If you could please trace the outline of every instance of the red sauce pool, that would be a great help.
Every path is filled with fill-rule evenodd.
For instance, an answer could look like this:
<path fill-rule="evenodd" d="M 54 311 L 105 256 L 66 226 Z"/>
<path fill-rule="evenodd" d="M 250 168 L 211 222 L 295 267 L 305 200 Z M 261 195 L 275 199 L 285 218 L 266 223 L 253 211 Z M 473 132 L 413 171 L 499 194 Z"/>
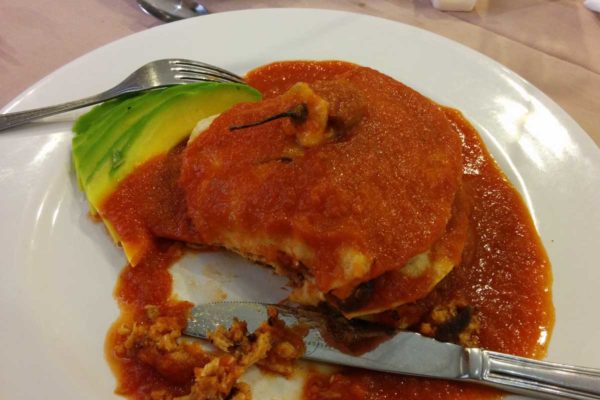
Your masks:
<path fill-rule="evenodd" d="M 548 260 L 524 203 L 514 188 L 506 179 L 484 147 L 476 131 L 455 110 L 447 109 L 448 114 L 463 137 L 466 180 L 474 205 L 472 217 L 473 235 L 463 255 L 463 262 L 450 273 L 427 298 L 417 302 L 416 307 L 427 311 L 434 304 L 443 304 L 457 298 L 464 298 L 477 311 L 481 324 L 478 339 L 483 348 L 534 358 L 542 358 L 545 354 L 554 322 L 554 312 L 551 297 L 552 276 Z M 492 399 L 501 396 L 500 392 L 475 385 L 378 373 L 348 369 L 332 375 L 313 374 L 305 386 L 305 400 L 318 400 L 336 397 L 351 400 L 379 400 Z"/>
<path fill-rule="evenodd" d="M 411 306 L 414 312 L 421 313 L 437 304 L 443 304 L 459 298 L 473 307 L 481 323 L 476 340 L 485 348 L 540 359 L 545 353 L 554 320 L 551 292 L 551 271 L 547 257 L 522 199 L 500 170 L 485 148 L 478 134 L 459 113 L 451 109 L 444 109 L 463 142 L 464 184 L 473 203 L 470 238 L 461 263 L 424 299 Z M 193 243 L 198 236 L 185 213 L 184 197 L 177 183 L 182 147 L 155 159 L 142 166 L 120 184 L 116 192 L 109 197 L 100 211 L 109 218 L 121 236 L 143 240 L 147 254 L 140 264 L 124 268 L 114 293 L 121 310 L 121 316 L 108 333 L 106 344 L 107 355 L 118 381 L 117 393 L 136 399 L 147 398 L 153 390 L 163 389 L 176 396 L 188 393 L 192 376 L 186 371 L 175 384 L 137 360 L 118 358 L 113 351 L 119 343 L 116 331 L 123 322 L 147 323 L 144 306 L 152 303 L 165 314 L 178 317 L 183 327 L 190 304 L 172 299 L 172 282 L 168 267 L 182 255 L 183 247 L 180 243 L 156 237 L 181 238 Z M 329 375 L 313 373 L 305 386 L 304 396 L 306 400 L 335 399 L 371 399 L 375 400 L 412 399 L 486 399 L 498 397 L 498 392 L 471 385 L 435 380 L 406 377 L 348 369 Z M 248 73 L 248 82 L 269 97 L 282 92 L 298 81 L 309 82 L 328 78 L 352 68 L 351 64 L 336 62 L 289 62 L 273 64 Z"/>

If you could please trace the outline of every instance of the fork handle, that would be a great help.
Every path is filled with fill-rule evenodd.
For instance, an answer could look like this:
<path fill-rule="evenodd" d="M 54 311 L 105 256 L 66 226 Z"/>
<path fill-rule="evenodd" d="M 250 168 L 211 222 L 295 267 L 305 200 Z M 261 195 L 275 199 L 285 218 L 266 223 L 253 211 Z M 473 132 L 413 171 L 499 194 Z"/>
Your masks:
<path fill-rule="evenodd" d="M 68 102 L 57 105 L 18 112 L 0 114 L 0 132 L 10 128 L 22 125 L 31 121 L 69 111 L 96 104 L 110 99 L 124 93 L 124 91 L 119 92 L 107 91 L 96 95 L 82 99 Z"/>
<path fill-rule="evenodd" d="M 600 400 L 600 370 L 539 361 L 480 349 L 468 349 L 469 379 L 479 383 L 483 383 L 505 390 L 539 398 L 554 399 Z"/>

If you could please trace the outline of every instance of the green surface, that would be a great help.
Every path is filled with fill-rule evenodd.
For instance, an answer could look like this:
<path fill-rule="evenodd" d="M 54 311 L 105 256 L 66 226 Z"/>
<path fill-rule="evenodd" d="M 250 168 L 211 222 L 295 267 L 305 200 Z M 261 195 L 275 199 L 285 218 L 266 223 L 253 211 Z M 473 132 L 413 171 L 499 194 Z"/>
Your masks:
<path fill-rule="evenodd" d="M 85 193 L 93 209 L 97 210 L 105 198 L 114 191 L 118 183 L 142 163 L 156 156 L 167 152 L 190 135 L 192 129 L 199 120 L 224 111 L 239 102 L 252 102 L 260 100 L 260 93 L 246 85 L 223 83 L 197 83 L 150 91 L 143 94 L 128 96 L 112 100 L 95 107 L 76 121 L 73 128 L 75 134 L 72 145 L 73 162 L 80 186 Z"/>

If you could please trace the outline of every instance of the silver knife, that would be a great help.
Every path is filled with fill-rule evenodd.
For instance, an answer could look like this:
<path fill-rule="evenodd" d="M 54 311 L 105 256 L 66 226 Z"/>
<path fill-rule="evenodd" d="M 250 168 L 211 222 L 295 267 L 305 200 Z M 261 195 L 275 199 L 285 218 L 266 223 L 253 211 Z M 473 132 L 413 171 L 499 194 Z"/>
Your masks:
<path fill-rule="evenodd" d="M 600 370 L 539 361 L 476 348 L 466 348 L 453 344 L 439 342 L 412 332 L 402 331 L 395 333 L 376 347 L 358 356 L 344 353 L 329 346 L 317 326 L 321 323 L 322 314 L 292 307 L 249 302 L 221 302 L 201 305 L 192 308 L 184 334 L 195 337 L 204 338 L 219 325 L 230 326 L 234 317 L 246 321 L 251 332 L 267 319 L 267 307 L 271 306 L 277 309 L 280 317 L 289 326 L 302 323 L 310 327 L 304 341 L 306 346 L 305 359 L 334 364 L 393 373 L 477 383 L 495 387 L 510 392 L 546 399 L 574 399 L 581 400 L 600 399 Z"/>

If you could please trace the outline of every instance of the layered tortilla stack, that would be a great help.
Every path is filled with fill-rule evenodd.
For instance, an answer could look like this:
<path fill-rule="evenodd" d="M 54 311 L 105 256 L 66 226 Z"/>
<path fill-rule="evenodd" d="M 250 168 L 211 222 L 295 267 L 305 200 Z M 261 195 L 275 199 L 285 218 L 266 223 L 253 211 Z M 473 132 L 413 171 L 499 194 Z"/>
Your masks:
<path fill-rule="evenodd" d="M 262 102 L 237 105 L 214 120 L 206 130 L 189 142 L 185 150 L 179 183 L 184 190 L 188 214 L 202 244 L 220 246 L 274 267 L 277 273 L 287 276 L 293 289 L 290 299 L 303 304 L 327 303 L 349 317 L 364 317 L 423 298 L 459 263 L 467 235 L 469 206 L 462 188 L 461 140 L 438 105 L 406 86 L 372 69 L 346 64 L 333 76 L 317 72 L 305 76 L 303 82 L 285 81 Z M 269 71 L 263 67 L 261 79 L 268 79 Z M 280 76 L 278 64 L 271 67 L 274 75 Z"/>

